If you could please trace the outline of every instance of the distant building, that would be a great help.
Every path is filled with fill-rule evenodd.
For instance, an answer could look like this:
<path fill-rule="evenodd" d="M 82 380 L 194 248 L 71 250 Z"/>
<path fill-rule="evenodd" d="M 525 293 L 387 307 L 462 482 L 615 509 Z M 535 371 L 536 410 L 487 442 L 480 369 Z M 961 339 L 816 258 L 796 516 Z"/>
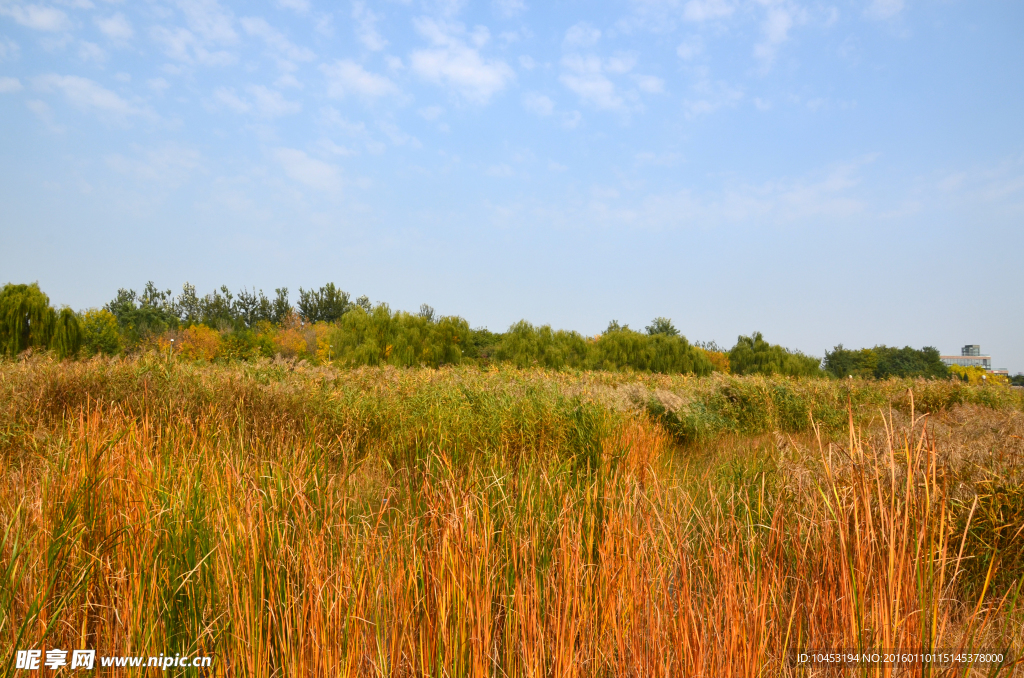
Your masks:
<path fill-rule="evenodd" d="M 961 355 L 957 356 L 944 355 L 940 357 L 943 363 L 949 366 L 955 365 L 965 367 L 980 367 L 995 374 L 1002 374 L 1007 375 L 1009 371 L 1005 368 L 1001 368 L 993 370 L 991 356 L 982 354 L 980 345 L 964 345 L 961 351 Z"/>

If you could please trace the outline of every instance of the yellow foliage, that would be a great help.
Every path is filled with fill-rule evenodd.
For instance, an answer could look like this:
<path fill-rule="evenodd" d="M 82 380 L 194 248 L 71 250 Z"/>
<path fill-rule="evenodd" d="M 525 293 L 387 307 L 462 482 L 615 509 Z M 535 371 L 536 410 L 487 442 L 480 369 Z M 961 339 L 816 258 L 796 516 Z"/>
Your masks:
<path fill-rule="evenodd" d="M 975 366 L 965 366 L 953 365 L 949 367 L 950 372 L 954 374 L 962 380 L 966 381 L 971 384 L 979 384 L 983 383 L 992 384 L 1009 384 L 1009 380 L 1006 375 L 990 373 L 983 368 Z"/>
<path fill-rule="evenodd" d="M 180 333 L 177 343 L 177 350 L 180 355 L 188 359 L 212 361 L 217 357 L 221 347 L 221 336 L 219 332 L 203 325 L 197 325 L 188 328 Z"/>
<path fill-rule="evenodd" d="M 703 352 L 713 365 L 714 371 L 729 374 L 730 372 L 730 366 L 728 354 L 721 352 L 710 351 L 699 349 L 704 351 Z"/>

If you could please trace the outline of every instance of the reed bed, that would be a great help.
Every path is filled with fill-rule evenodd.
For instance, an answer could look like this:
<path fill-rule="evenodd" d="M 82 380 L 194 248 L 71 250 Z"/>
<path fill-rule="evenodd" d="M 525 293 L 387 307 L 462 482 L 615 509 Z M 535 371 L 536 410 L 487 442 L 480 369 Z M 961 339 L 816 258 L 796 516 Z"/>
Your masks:
<path fill-rule="evenodd" d="M 283 363 L 224 368 L 150 358 L 59 364 L 40 359 L 0 364 L 0 667 L 12 674 L 15 648 L 91 648 L 107 655 L 214 655 L 213 676 L 738 676 L 827 675 L 819 669 L 795 669 L 789 653 L 806 648 L 1019 649 L 1024 633 L 1019 612 L 1022 420 L 1018 395 L 954 384 L 731 378 L 696 379 L 527 371 L 365 369 L 347 372 Z M 721 424 L 696 437 L 680 423 L 696 412 Z M 1011 675 L 1012 664 L 988 672 L 915 669 L 913 675 Z M 861 675 L 894 675 L 882 669 L 863 669 Z"/>

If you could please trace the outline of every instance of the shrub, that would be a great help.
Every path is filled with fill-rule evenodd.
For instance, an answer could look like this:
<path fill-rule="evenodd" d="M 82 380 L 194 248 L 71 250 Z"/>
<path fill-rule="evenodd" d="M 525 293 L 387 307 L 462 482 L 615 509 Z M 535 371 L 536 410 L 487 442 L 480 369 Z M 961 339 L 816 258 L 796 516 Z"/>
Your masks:
<path fill-rule="evenodd" d="M 791 351 L 779 345 L 772 345 L 765 341 L 760 332 L 756 332 L 751 336 L 740 336 L 728 355 L 730 368 L 734 374 L 745 375 L 749 374 L 797 376 L 817 376 L 821 375 L 820 360 L 797 351 Z"/>
<path fill-rule="evenodd" d="M 824 361 L 824 370 L 832 376 L 843 378 L 848 376 L 877 378 L 902 377 L 948 378 L 950 370 L 942 363 L 938 349 L 931 347 L 915 349 L 908 346 L 901 349 L 880 345 L 870 349 L 850 350 L 845 348 L 840 344 L 834 348 L 832 352 L 827 352 Z"/>
<path fill-rule="evenodd" d="M 121 349 L 120 339 L 117 320 L 113 314 L 106 310 L 92 308 L 83 313 L 81 322 L 82 330 L 82 354 L 87 357 L 99 354 L 110 356 L 118 354 Z"/>
<path fill-rule="evenodd" d="M 212 361 L 219 355 L 221 344 L 221 336 L 219 332 L 204 325 L 194 325 L 180 333 L 177 347 L 178 353 L 187 359 Z"/>
<path fill-rule="evenodd" d="M 496 356 L 499 360 L 509 362 L 520 368 L 534 366 L 556 369 L 583 367 L 587 359 L 588 348 L 586 340 L 578 333 L 561 330 L 555 331 L 548 325 L 536 327 L 523 319 L 512 326 L 505 334 L 496 352 Z"/>

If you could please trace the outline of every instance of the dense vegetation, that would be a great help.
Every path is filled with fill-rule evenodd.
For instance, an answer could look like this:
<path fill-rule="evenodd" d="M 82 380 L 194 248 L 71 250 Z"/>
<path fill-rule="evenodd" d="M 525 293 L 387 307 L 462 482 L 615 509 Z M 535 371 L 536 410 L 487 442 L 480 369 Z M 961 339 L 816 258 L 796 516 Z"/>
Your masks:
<path fill-rule="evenodd" d="M 11 674 L 15 649 L 91 647 L 106 655 L 213 655 L 215 676 L 628 676 L 811 675 L 786 663 L 791 651 L 814 647 L 1018 649 L 1023 641 L 1019 595 L 1024 574 L 1024 493 L 1020 492 L 1024 454 L 1024 403 L 1018 391 L 953 381 L 632 374 L 512 368 L 340 369 L 281 360 L 211 364 L 148 352 L 134 357 L 60 362 L 45 354 L 0 363 L 0 671 Z M 919 666 L 893 675 L 939 675 Z M 1011 675 L 1004 665 L 983 675 Z"/>
<path fill-rule="evenodd" d="M 901 349 L 882 345 L 869 349 L 852 350 L 846 349 L 840 344 L 831 352 L 827 352 L 824 361 L 824 370 L 835 377 L 857 376 L 878 378 L 920 376 L 935 378 L 944 378 L 949 376 L 950 372 L 947 366 L 941 361 L 939 350 L 931 346 L 919 350 L 907 347 Z"/>
<path fill-rule="evenodd" d="M 278 288 L 270 298 L 261 290 L 233 293 L 225 286 L 203 297 L 187 282 L 178 296 L 149 282 L 141 293 L 124 288 L 102 309 L 55 311 L 37 285 L 6 285 L 0 293 L 0 352 L 11 356 L 27 350 L 52 350 L 60 357 L 110 356 L 149 350 L 173 352 L 192 359 L 212 361 L 282 357 L 354 367 L 388 365 L 407 367 L 469 364 L 481 366 L 505 363 L 521 367 L 706 375 L 715 372 L 749 375 L 815 376 L 888 378 L 892 377 L 959 378 L 965 381 L 981 379 L 969 372 L 948 370 L 933 347 L 918 349 L 881 346 L 853 351 L 839 345 L 822 360 L 766 341 L 759 331 L 739 338 L 730 350 L 710 342 L 693 344 L 665 317 L 657 317 L 641 333 L 612 320 L 604 333 L 592 337 L 520 321 L 501 334 L 473 327 L 458 316 L 439 316 L 425 303 L 417 313 L 391 310 L 387 303 L 372 304 L 366 296 L 354 300 L 332 283 L 311 291 L 300 288 L 296 305 L 291 305 L 288 288 Z"/>

